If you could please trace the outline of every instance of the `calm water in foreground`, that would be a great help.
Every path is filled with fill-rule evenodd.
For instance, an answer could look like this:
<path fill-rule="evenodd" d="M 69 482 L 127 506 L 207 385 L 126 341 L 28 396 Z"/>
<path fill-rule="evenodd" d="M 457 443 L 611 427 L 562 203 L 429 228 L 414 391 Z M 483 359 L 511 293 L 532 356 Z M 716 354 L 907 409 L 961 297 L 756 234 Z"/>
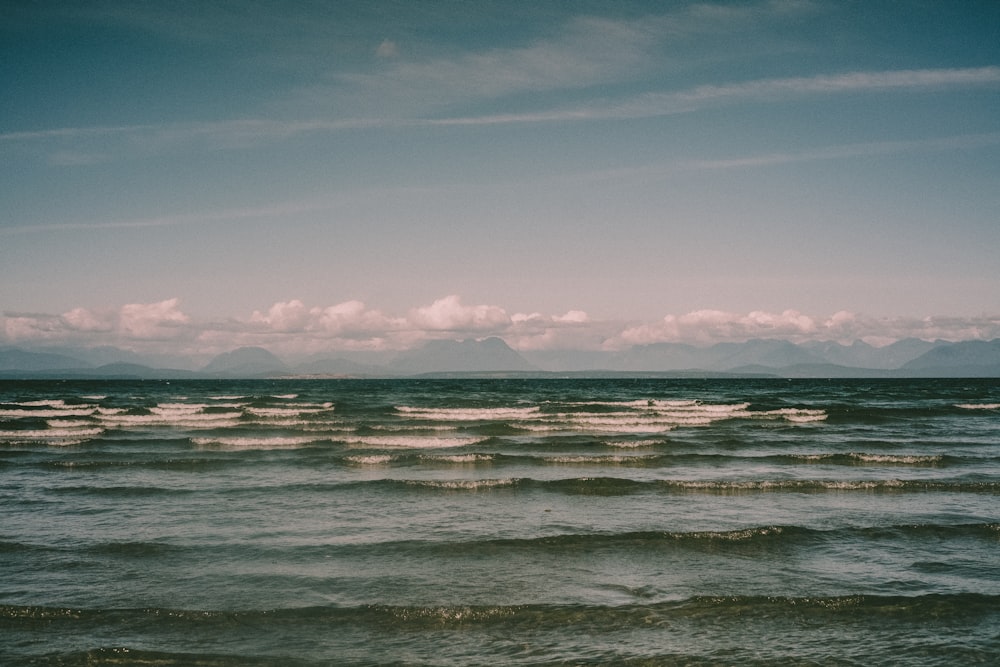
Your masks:
<path fill-rule="evenodd" d="M 370 381 L 0 382 L 0 665 L 553 665 L 606 664 L 643 665 L 942 665 L 997 664 L 1000 651 L 1000 380 L 802 381 L 798 380 L 418 380 Z"/>

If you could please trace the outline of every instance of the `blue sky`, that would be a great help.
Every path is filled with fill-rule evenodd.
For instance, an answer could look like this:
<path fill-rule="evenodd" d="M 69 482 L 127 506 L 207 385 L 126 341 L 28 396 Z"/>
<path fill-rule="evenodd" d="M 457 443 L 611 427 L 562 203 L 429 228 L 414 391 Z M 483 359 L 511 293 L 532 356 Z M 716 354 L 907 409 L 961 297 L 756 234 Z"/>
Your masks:
<path fill-rule="evenodd" d="M 1000 337 L 1000 4 L 993 2 L 325 2 L 123 2 L 7 2 L 0 11 L 0 325 L 0 344 L 111 344 L 138 350 L 216 351 L 257 343 L 283 353 L 405 348 L 431 338 L 502 336 L 516 348 L 611 348 L 662 341 L 708 342 L 756 337 L 888 341 L 905 336 L 958 339 Z"/>

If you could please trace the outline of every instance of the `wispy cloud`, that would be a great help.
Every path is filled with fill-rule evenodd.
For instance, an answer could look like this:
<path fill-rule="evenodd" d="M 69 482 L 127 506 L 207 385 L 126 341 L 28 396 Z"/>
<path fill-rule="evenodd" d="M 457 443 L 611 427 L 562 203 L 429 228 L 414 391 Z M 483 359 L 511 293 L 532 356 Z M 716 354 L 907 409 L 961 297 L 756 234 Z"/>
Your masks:
<path fill-rule="evenodd" d="M 0 134 L 0 143 L 8 146 L 44 144 L 42 149 L 55 164 L 86 164 L 121 157 L 162 153 L 181 150 L 222 150 L 242 148 L 284 140 L 305 134 L 325 134 L 366 129 L 555 123 L 626 120 L 692 113 L 710 108 L 750 101 L 769 104 L 780 104 L 792 98 L 807 96 L 889 92 L 916 92 L 942 88 L 970 88 L 1000 85 L 1000 66 L 974 68 L 857 72 L 835 75 L 756 80 L 729 84 L 700 86 L 680 91 L 648 93 L 622 99 L 604 99 L 547 110 L 433 118 L 372 116 L 354 118 L 295 120 L 265 119 L 239 119 L 215 122 L 150 125 L 74 127 Z M 520 75 L 512 74 L 504 84 L 491 84 L 478 90 L 480 95 L 493 94 L 487 88 L 497 86 L 509 91 L 528 84 Z M 562 77 L 573 78 L 554 65 L 551 74 L 540 77 L 551 84 Z M 884 147 L 887 152 L 898 150 L 899 146 L 888 143 Z M 845 147 L 841 149 L 845 154 L 857 148 Z M 531 69 L 524 65 L 513 69 Z"/>
<path fill-rule="evenodd" d="M 291 200 L 266 206 L 229 208 L 188 214 L 178 214 L 113 221 L 86 221 L 0 226 L 0 236 L 6 236 L 81 230 L 139 229 L 148 228 L 199 225 L 268 218 L 280 219 L 301 214 L 332 209 L 338 205 L 339 200 L 334 197 L 327 196 L 308 199 Z"/>
<path fill-rule="evenodd" d="M 717 85 L 705 85 L 678 91 L 644 93 L 630 98 L 597 100 L 586 104 L 528 113 L 510 113 L 437 119 L 426 122 L 439 125 L 463 125 L 625 120 L 691 113 L 704 109 L 750 101 L 772 104 L 783 103 L 794 97 L 856 93 L 900 92 L 905 91 L 915 92 L 946 87 L 959 88 L 1000 85 L 1000 66 L 975 68 L 858 72 L 844 74 L 757 80 Z"/>

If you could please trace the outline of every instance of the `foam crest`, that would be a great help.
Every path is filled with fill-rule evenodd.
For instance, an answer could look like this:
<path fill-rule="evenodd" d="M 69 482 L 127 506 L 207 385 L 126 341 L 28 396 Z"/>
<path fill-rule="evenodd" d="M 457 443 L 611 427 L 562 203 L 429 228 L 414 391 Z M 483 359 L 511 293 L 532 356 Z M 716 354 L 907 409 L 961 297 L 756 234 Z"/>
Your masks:
<path fill-rule="evenodd" d="M 515 479 L 482 479 L 480 480 L 406 480 L 406 485 L 416 486 L 426 488 L 452 490 L 475 490 L 508 487 L 516 485 L 519 481 Z"/>
<path fill-rule="evenodd" d="M 100 421 L 108 426 L 120 427 L 137 426 L 173 426 L 191 428 L 213 428 L 230 426 L 242 417 L 242 412 L 214 413 L 183 412 L 177 413 L 139 415 L 119 414 L 99 415 Z"/>
<path fill-rule="evenodd" d="M 783 408 L 774 410 L 749 413 L 754 418 L 783 418 L 788 421 L 798 423 L 806 423 L 826 420 L 828 415 L 824 410 L 811 409 Z"/>
<path fill-rule="evenodd" d="M 564 405 L 575 406 L 595 406 L 618 407 L 637 409 L 670 408 L 681 408 L 700 404 L 700 401 L 692 399 L 672 400 L 646 399 L 638 399 L 629 401 L 582 401 L 565 403 Z"/>
<path fill-rule="evenodd" d="M 848 455 L 853 459 L 863 462 L 870 463 L 899 464 L 914 464 L 918 465 L 923 464 L 934 464 L 939 463 L 943 460 L 943 456 L 939 455 L 898 455 L 876 454 L 852 453 Z"/>
<path fill-rule="evenodd" d="M 975 404 L 968 403 L 964 404 L 955 404 L 957 408 L 969 410 L 1000 410 L 1000 403 L 991 403 Z"/>
<path fill-rule="evenodd" d="M 549 464 L 580 465 L 626 465 L 641 464 L 656 458 L 655 456 L 606 455 L 564 455 L 562 456 L 556 456 L 542 457 L 542 461 Z"/>
<path fill-rule="evenodd" d="M 372 430 L 399 433 L 407 432 L 412 433 L 421 433 L 459 430 L 459 426 L 446 424 L 438 425 L 431 424 L 411 425 L 385 424 L 374 424 L 367 427 Z"/>
<path fill-rule="evenodd" d="M 0 417 L 11 418 L 22 418 L 26 417 L 45 418 L 72 417 L 81 417 L 93 415 L 95 411 L 95 406 L 75 406 L 71 407 L 52 409 L 24 408 L 0 409 Z"/>
<path fill-rule="evenodd" d="M 606 446 L 611 447 L 628 449 L 651 448 L 661 443 L 661 441 L 644 439 L 642 440 L 610 441 L 604 443 Z"/>
<path fill-rule="evenodd" d="M 309 437 L 204 437 L 202 438 L 192 438 L 192 443 L 201 447 L 214 447 L 232 449 L 283 449 L 300 447 L 316 441 Z"/>
<path fill-rule="evenodd" d="M 385 465 L 390 463 L 396 458 L 391 455 L 368 455 L 366 456 L 348 456 L 344 460 L 355 465 L 372 466 Z"/>
<path fill-rule="evenodd" d="M 200 412 L 209 406 L 205 404 L 171 403 L 162 403 L 148 409 L 155 414 L 167 416 L 182 415 L 188 415 Z"/>
<path fill-rule="evenodd" d="M 246 412 L 255 416 L 268 418 L 273 417 L 297 417 L 303 415 L 316 414 L 333 411 L 333 403 L 327 403 L 322 405 L 310 404 L 281 407 L 249 407 L 245 408 Z"/>
<path fill-rule="evenodd" d="M 491 462 L 495 460 L 494 455 L 484 454 L 474 454 L 447 455 L 441 456 L 423 456 L 422 459 L 435 462 L 439 462 L 459 464 L 465 464 L 485 462 Z"/>
<path fill-rule="evenodd" d="M 505 407 L 493 408 L 426 408 L 403 406 L 396 406 L 395 409 L 411 418 L 441 421 L 485 421 L 508 420 L 525 420 L 538 419 L 541 409 L 537 406 L 518 408 Z"/>
<path fill-rule="evenodd" d="M 488 437 L 445 437 L 423 436 L 357 436 L 337 439 L 351 446 L 357 446 L 387 448 L 448 448 L 461 447 L 475 444 L 485 441 Z"/>
<path fill-rule="evenodd" d="M 71 428 L 24 430 L 0 430 L 0 443 L 9 444 L 21 444 L 38 443 L 52 445 L 74 445 L 83 443 L 104 433 L 104 428 Z"/>
<path fill-rule="evenodd" d="M 87 420 L 47 420 L 47 425 L 52 429 L 69 429 L 89 427 L 92 426 L 92 422 Z"/>

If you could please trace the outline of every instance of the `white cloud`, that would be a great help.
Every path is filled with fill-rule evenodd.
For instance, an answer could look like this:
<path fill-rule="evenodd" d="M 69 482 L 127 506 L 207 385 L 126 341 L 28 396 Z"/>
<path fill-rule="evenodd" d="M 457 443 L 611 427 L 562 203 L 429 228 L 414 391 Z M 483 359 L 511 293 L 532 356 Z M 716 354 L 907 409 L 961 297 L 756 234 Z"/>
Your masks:
<path fill-rule="evenodd" d="M 148 304 L 127 304 L 121 307 L 119 318 L 119 326 L 122 332 L 128 336 L 141 339 L 151 339 L 172 338 L 177 336 L 183 325 L 190 323 L 190 318 L 178 309 L 180 299 L 174 298 L 159 302 Z"/>
<path fill-rule="evenodd" d="M 136 350 L 164 353 L 212 354 L 244 345 L 261 345 L 281 354 L 298 355 L 353 350 L 401 350 L 432 339 L 500 337 L 517 350 L 610 349 L 664 342 L 682 342 L 703 345 L 726 341 L 737 342 L 759 337 L 794 341 L 833 340 L 848 344 L 859 339 L 878 346 L 909 337 L 931 340 L 990 340 L 1000 337 L 1000 316 L 874 318 L 842 310 L 829 316 L 813 316 L 791 309 L 780 312 L 755 311 L 742 313 L 705 309 L 634 324 L 596 320 L 578 309 L 554 316 L 536 312 L 509 315 L 503 307 L 488 304 L 464 305 L 458 295 L 450 295 L 411 310 L 404 316 L 390 316 L 355 299 L 326 307 L 308 305 L 297 299 L 275 303 L 267 310 L 256 310 L 246 319 L 197 322 L 182 311 L 177 298 L 151 303 L 126 304 L 117 309 L 99 310 L 75 308 L 61 315 L 7 312 L 0 320 L 0 340 L 18 345 L 113 345 Z"/>
<path fill-rule="evenodd" d="M 265 313 L 254 311 L 250 319 L 250 323 L 259 324 L 269 330 L 279 332 L 299 332 L 307 330 L 310 320 L 311 311 L 299 300 L 295 299 L 287 302 L 276 303 Z"/>
<path fill-rule="evenodd" d="M 62 315 L 61 320 L 71 330 L 85 332 L 110 332 L 115 329 L 117 317 L 113 311 L 94 311 L 78 307 Z"/>
<path fill-rule="evenodd" d="M 336 337 L 356 339 L 373 338 L 382 338 L 406 327 L 405 321 L 400 318 L 387 317 L 379 311 L 370 309 L 361 301 L 353 300 L 321 309 L 317 308 L 312 311 L 317 320 L 318 327 L 325 333 Z"/>
<path fill-rule="evenodd" d="M 422 307 L 411 310 L 408 319 L 413 328 L 432 331 L 463 332 L 473 333 L 482 332 L 492 332 L 505 328 L 512 322 L 504 309 L 497 306 L 484 305 L 468 306 L 463 305 L 459 296 L 451 295 L 437 300 L 429 306 Z"/>
<path fill-rule="evenodd" d="M 81 307 L 75 308 L 61 315 L 4 313 L 3 328 L 6 339 L 13 343 L 50 342 L 89 345 L 107 344 L 120 345 L 138 341 L 166 341 L 179 339 L 189 334 L 190 317 L 179 309 L 179 299 L 174 298 L 159 302 L 144 304 L 126 304 L 117 309 L 93 310 Z"/>

